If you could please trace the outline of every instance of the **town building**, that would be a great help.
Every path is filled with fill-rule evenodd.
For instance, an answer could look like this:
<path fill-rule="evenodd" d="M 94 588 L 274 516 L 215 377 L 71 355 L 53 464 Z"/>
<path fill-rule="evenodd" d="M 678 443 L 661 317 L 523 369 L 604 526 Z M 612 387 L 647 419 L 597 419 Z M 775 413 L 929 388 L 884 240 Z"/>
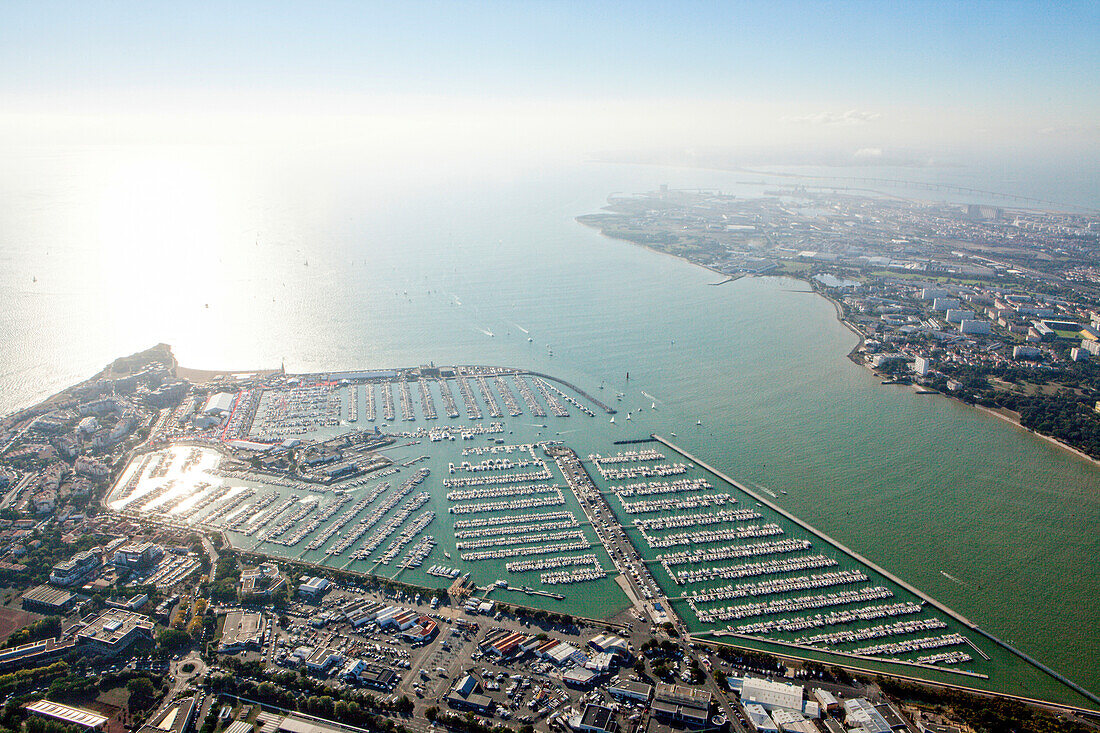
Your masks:
<path fill-rule="evenodd" d="M 652 714 L 659 719 L 694 727 L 704 727 L 708 722 L 713 699 L 711 693 L 705 690 L 658 682 L 651 707 Z"/>
<path fill-rule="evenodd" d="M 177 700 L 161 711 L 153 718 L 138 729 L 136 733 L 187 733 L 191 730 L 197 710 L 196 703 L 196 698 L 192 696 Z M 249 732 L 252 727 L 249 723 Z"/>
<path fill-rule="evenodd" d="M 960 322 L 959 328 L 961 334 L 976 335 L 987 335 L 991 334 L 991 324 L 989 321 L 972 319 L 965 319 Z"/>
<path fill-rule="evenodd" d="M 119 609 L 110 609 L 104 611 L 89 621 L 76 634 L 76 640 L 78 645 L 93 652 L 109 656 L 113 656 L 122 652 L 138 641 L 152 641 L 155 625 L 153 621 L 142 615 Z"/>
<path fill-rule="evenodd" d="M 1015 360 L 1032 360 L 1037 359 L 1041 356 L 1041 351 L 1038 347 L 1018 345 L 1013 348 L 1012 356 Z"/>
<path fill-rule="evenodd" d="M 234 653 L 248 649 L 259 649 L 263 647 L 266 631 L 266 623 L 262 614 L 239 611 L 234 611 L 227 614 L 224 622 L 222 637 L 217 650 L 221 653 Z"/>
<path fill-rule="evenodd" d="M 608 687 L 608 692 L 611 696 L 621 700 L 630 700 L 648 703 L 653 693 L 653 687 L 648 684 L 632 680 L 619 678 L 611 682 Z"/>
<path fill-rule="evenodd" d="M 68 560 L 58 563 L 53 566 L 49 579 L 50 583 L 62 587 L 69 587 L 83 584 L 93 571 L 99 568 L 101 563 L 101 554 L 94 549 L 78 553 Z"/>
<path fill-rule="evenodd" d="M 116 567 L 133 571 L 148 570 L 155 566 L 163 556 L 163 549 L 158 545 L 151 542 L 131 543 L 120 546 L 114 553 L 112 561 Z"/>

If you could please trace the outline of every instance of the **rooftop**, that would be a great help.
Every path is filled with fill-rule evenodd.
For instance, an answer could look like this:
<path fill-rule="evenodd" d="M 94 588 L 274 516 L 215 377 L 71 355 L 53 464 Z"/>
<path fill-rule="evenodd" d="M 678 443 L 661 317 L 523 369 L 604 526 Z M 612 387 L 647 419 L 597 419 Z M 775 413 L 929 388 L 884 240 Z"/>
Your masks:
<path fill-rule="evenodd" d="M 64 722 L 89 728 L 97 728 L 106 722 L 108 718 L 89 710 L 69 706 L 47 700 L 40 700 L 26 706 L 27 710 L 37 714 Z"/>

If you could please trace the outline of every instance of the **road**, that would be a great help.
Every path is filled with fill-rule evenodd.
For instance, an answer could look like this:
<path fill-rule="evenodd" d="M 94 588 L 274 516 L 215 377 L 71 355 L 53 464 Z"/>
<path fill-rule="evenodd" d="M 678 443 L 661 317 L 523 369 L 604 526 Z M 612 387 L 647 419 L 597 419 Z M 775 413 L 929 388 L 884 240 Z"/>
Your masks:
<path fill-rule="evenodd" d="M 202 534 L 201 538 L 203 546 L 211 563 L 211 567 L 209 581 L 212 585 L 216 579 L 217 565 L 220 556 L 213 544 L 207 535 Z"/>

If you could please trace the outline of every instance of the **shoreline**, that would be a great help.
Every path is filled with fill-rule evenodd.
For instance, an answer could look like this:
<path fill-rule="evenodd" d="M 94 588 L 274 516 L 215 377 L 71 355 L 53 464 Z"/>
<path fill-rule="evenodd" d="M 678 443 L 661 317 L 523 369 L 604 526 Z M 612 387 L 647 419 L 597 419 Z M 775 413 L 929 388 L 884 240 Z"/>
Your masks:
<path fill-rule="evenodd" d="M 955 403 L 971 407 L 997 418 L 1084 460 L 1094 466 L 1100 469 L 1100 458 L 1094 458 L 1083 451 L 1057 438 L 1034 431 L 1022 425 L 1018 419 L 983 406 L 966 402 L 936 390 L 937 395 L 951 400 Z M 790 278 L 807 283 L 810 287 L 811 292 L 832 304 L 834 308 L 836 319 L 856 336 L 858 341 L 846 355 L 849 360 L 878 376 L 873 367 L 854 357 L 865 344 L 865 336 L 843 316 L 842 307 L 836 299 L 815 287 L 812 279 L 793 273 L 772 274 L 764 273 L 755 276 L 762 277 Z M 607 234 L 601 229 L 583 222 L 577 222 L 596 230 L 602 236 L 615 241 L 622 241 L 671 258 L 682 261 L 722 276 L 729 279 L 709 285 L 718 285 L 737 280 L 744 276 L 731 276 L 706 265 L 694 262 L 687 258 L 657 249 L 645 244 Z"/>
<path fill-rule="evenodd" d="M 936 396 L 947 398 L 958 404 L 973 408 L 1004 421 L 1031 435 L 1035 436 L 1088 462 L 1100 468 L 1100 459 L 1095 458 L 1081 450 L 1052 436 L 1046 435 L 1026 427 L 1021 424 L 1018 417 L 990 408 L 981 405 L 969 403 L 934 389 Z M 854 326 L 843 317 L 841 306 L 837 300 L 825 293 L 818 290 L 810 283 L 813 292 L 833 304 L 836 311 L 837 320 L 855 334 L 860 339 L 847 356 L 853 362 L 869 370 L 873 374 L 880 376 L 866 361 L 857 361 L 854 356 L 865 343 L 865 338 Z M 803 280 L 793 275 L 783 275 L 798 279 Z"/>

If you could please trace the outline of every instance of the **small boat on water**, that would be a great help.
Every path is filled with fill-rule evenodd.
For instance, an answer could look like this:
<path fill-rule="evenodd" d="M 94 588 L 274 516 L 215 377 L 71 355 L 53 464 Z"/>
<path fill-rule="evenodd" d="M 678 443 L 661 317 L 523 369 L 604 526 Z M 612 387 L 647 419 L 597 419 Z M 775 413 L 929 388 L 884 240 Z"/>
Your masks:
<path fill-rule="evenodd" d="M 444 554 L 446 558 L 451 559 L 452 556 L 450 552 L 445 550 L 444 549 Z"/>
<path fill-rule="evenodd" d="M 610 423 L 613 424 L 615 423 L 615 418 L 613 417 L 610 418 Z"/>

